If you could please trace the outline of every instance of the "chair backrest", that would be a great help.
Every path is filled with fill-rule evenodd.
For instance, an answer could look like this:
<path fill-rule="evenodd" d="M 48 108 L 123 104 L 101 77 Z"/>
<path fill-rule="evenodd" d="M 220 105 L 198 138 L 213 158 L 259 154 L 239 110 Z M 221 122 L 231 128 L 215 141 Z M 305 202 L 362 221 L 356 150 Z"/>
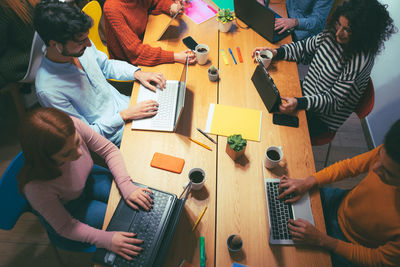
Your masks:
<path fill-rule="evenodd" d="M 108 49 L 107 48 L 103 43 L 100 37 L 98 29 L 99 28 L 99 24 L 102 14 L 102 10 L 100 4 L 96 1 L 91 1 L 82 8 L 82 11 L 92 18 L 93 22 L 93 26 L 89 29 L 89 33 L 88 37 L 94 44 L 97 49 L 105 53 L 109 57 Z"/>
<path fill-rule="evenodd" d="M 19 217 L 25 212 L 29 210 L 29 205 L 26 199 L 19 194 L 18 190 L 17 181 L 16 177 L 19 171 L 22 167 L 24 162 L 24 157 L 21 151 L 14 159 L 10 164 L 3 175 L 0 181 L 0 228 L 6 230 L 13 228 Z"/>
<path fill-rule="evenodd" d="M 372 110 L 374 106 L 374 88 L 373 83 L 371 78 L 370 78 L 367 85 L 366 89 L 355 110 L 354 111 L 360 119 L 362 119 L 366 117 Z"/>
<path fill-rule="evenodd" d="M 19 82 L 26 83 L 33 83 L 35 79 L 37 71 L 39 67 L 42 60 L 43 54 L 43 50 L 45 46 L 44 42 L 42 40 L 37 32 L 35 30 L 34 36 L 32 41 L 32 45 L 30 54 L 30 58 L 28 67 L 27 71 L 25 75 Z"/>

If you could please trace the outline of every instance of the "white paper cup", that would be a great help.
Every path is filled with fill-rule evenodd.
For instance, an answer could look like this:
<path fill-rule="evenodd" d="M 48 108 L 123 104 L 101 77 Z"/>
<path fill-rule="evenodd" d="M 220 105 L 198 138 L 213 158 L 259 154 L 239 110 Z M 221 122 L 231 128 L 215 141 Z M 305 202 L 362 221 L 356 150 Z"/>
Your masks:
<path fill-rule="evenodd" d="M 271 62 L 273 57 L 273 53 L 269 50 L 263 50 L 261 51 L 256 51 L 256 54 L 257 58 L 261 61 L 265 68 L 268 68 Z"/>
<path fill-rule="evenodd" d="M 195 48 L 195 52 L 198 64 L 203 65 L 207 63 L 209 51 L 210 50 L 208 46 L 204 44 L 198 44 Z M 197 51 L 200 49 L 204 49 L 207 51 L 201 52 Z"/>
<path fill-rule="evenodd" d="M 192 182 L 192 184 L 191 189 L 196 190 L 200 190 L 203 186 L 205 182 L 206 178 L 206 175 L 204 170 L 200 168 L 194 168 L 189 171 L 188 176 L 189 180 L 193 181 Z"/>
<path fill-rule="evenodd" d="M 282 148 L 283 147 L 271 146 L 267 148 L 264 159 L 264 166 L 269 169 L 270 169 L 274 168 L 278 166 L 283 157 L 283 153 Z"/>

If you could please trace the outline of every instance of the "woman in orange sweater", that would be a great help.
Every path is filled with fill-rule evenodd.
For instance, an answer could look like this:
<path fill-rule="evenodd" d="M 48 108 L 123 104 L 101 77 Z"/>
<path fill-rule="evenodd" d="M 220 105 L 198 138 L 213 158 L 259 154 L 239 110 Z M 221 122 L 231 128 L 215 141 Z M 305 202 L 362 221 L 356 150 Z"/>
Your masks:
<path fill-rule="evenodd" d="M 183 0 L 174 1 L 170 0 L 107 0 L 104 5 L 103 11 L 104 15 L 106 32 L 107 46 L 111 58 L 125 60 L 135 65 L 150 66 L 166 63 L 171 63 L 176 62 L 185 63 L 187 55 L 189 58 L 189 64 L 196 63 L 196 58 L 193 52 L 188 50 L 178 53 L 164 50 L 159 47 L 153 47 L 142 43 L 146 26 L 148 21 L 149 14 L 157 15 L 163 13 L 173 15 L 180 11 L 183 6 Z"/>
<path fill-rule="evenodd" d="M 328 235 L 320 232 L 308 222 L 302 219 L 289 220 L 289 228 L 295 241 L 318 246 L 331 251 L 333 266 L 352 266 L 349 262 L 363 266 L 400 266 L 400 120 L 394 123 L 384 139 L 384 144 L 373 150 L 350 159 L 338 162 L 304 179 L 293 179 L 282 177 L 280 188 L 288 188 L 277 198 L 282 198 L 293 192 L 296 196 L 286 202 L 295 202 L 307 191 L 314 186 L 320 186 L 358 175 L 367 172 L 367 176 L 355 187 L 349 191 L 333 188 L 321 188 L 321 198 L 324 211 L 325 222 Z"/>

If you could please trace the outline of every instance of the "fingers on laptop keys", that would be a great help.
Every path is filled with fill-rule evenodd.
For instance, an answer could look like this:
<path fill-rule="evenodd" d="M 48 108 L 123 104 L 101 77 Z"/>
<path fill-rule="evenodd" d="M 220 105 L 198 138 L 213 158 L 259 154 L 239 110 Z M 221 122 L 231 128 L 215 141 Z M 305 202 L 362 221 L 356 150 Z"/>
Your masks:
<path fill-rule="evenodd" d="M 154 100 L 148 100 L 144 101 L 145 103 L 145 112 L 157 112 L 158 110 L 159 104 Z"/>
<path fill-rule="evenodd" d="M 132 256 L 137 256 L 143 249 L 137 245 L 143 244 L 143 240 L 142 240 L 135 238 L 136 234 L 127 232 L 115 232 L 114 236 L 112 238 L 111 250 L 116 253 L 118 254 L 127 260 L 132 260 Z"/>

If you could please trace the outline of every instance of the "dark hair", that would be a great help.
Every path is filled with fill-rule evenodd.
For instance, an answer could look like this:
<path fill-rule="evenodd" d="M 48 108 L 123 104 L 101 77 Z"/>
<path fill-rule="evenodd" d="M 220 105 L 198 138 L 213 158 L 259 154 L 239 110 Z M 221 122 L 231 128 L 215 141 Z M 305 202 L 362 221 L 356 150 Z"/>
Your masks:
<path fill-rule="evenodd" d="M 348 21 L 352 32 L 348 43 L 344 47 L 344 58 L 350 58 L 353 54 L 361 52 L 374 56 L 380 52 L 384 47 L 384 41 L 388 39 L 393 33 L 397 32 L 397 28 L 395 27 L 392 19 L 387 10 L 387 5 L 382 5 L 376 0 L 350 0 L 345 2 L 340 6 L 338 6 L 327 23 L 326 29 L 334 36 L 336 32 L 335 25 L 339 20 L 340 16 L 344 16 Z"/>
<path fill-rule="evenodd" d="M 384 144 L 385 150 L 388 156 L 394 161 L 399 164 L 400 164 L 400 119 L 399 119 L 392 125 L 390 129 L 386 134 L 384 140 Z"/>
<path fill-rule="evenodd" d="M 92 19 L 78 8 L 72 5 L 63 2 L 45 1 L 36 5 L 34 13 L 34 27 L 46 45 L 49 45 L 49 41 L 52 40 L 64 44 L 70 40 L 74 40 L 82 34 L 87 32 L 93 24 Z"/>
<path fill-rule="evenodd" d="M 22 192 L 23 187 L 29 182 L 33 180 L 51 180 L 61 175 L 61 171 L 51 156 L 60 151 L 66 143 L 67 138 L 76 133 L 75 126 L 71 118 L 63 112 L 54 108 L 38 108 L 29 114 L 20 122 L 19 133 L 19 138 L 24 156 L 24 164 L 17 177 L 19 190 Z"/>

